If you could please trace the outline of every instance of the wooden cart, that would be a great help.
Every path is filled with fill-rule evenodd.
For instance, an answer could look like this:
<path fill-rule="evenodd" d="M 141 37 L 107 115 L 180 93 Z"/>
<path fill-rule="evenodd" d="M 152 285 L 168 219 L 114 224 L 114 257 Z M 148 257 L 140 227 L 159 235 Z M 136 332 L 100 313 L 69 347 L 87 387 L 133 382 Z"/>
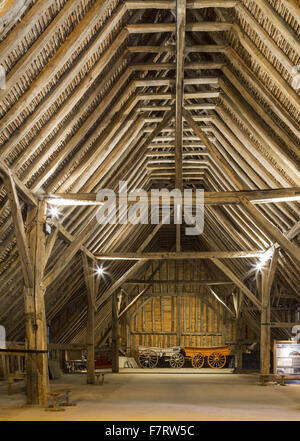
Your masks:
<path fill-rule="evenodd" d="M 161 348 L 157 347 L 143 347 L 141 346 L 137 348 L 137 360 L 139 364 L 142 368 L 154 368 L 157 366 L 159 359 L 163 359 L 165 361 L 169 363 L 170 367 L 175 368 L 179 368 L 183 367 L 185 360 L 183 353 L 182 347 Z"/>
<path fill-rule="evenodd" d="M 210 367 L 215 369 L 219 369 L 224 367 L 226 363 L 226 356 L 228 356 L 230 352 L 230 348 L 227 346 L 216 346 L 214 347 L 184 347 L 184 353 L 186 358 L 190 359 L 194 368 L 202 368 L 205 361 L 205 357 L 207 357 L 207 362 Z"/>

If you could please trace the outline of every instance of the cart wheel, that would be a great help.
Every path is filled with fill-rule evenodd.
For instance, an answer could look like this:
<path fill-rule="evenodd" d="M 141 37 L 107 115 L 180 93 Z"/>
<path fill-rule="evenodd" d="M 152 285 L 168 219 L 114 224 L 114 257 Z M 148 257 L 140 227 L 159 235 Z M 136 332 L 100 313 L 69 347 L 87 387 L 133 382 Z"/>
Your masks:
<path fill-rule="evenodd" d="M 145 350 L 139 353 L 139 363 L 142 368 L 153 368 L 157 366 L 158 362 L 158 355 L 155 351 L 148 349 L 150 350 Z"/>
<path fill-rule="evenodd" d="M 223 368 L 226 362 L 226 356 L 223 354 L 219 352 L 212 352 L 208 357 L 208 363 L 211 368 L 218 369 Z"/>
<path fill-rule="evenodd" d="M 197 354 L 193 356 L 192 361 L 192 366 L 195 368 L 201 368 L 203 367 L 205 358 L 203 354 L 201 353 L 197 353 Z"/>
<path fill-rule="evenodd" d="M 169 363 L 172 368 L 182 368 L 184 364 L 185 360 L 183 355 L 180 353 L 176 353 L 171 356 L 169 360 Z"/>

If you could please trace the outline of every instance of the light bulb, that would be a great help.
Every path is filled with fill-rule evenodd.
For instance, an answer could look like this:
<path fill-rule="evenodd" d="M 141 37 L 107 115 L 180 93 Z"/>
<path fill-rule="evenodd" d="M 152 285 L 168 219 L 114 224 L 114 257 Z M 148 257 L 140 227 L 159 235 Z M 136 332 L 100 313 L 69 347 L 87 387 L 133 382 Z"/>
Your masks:
<path fill-rule="evenodd" d="M 57 207 L 55 206 L 51 206 L 49 209 L 49 213 L 52 218 L 54 218 L 58 219 L 60 214 L 60 213 Z"/>

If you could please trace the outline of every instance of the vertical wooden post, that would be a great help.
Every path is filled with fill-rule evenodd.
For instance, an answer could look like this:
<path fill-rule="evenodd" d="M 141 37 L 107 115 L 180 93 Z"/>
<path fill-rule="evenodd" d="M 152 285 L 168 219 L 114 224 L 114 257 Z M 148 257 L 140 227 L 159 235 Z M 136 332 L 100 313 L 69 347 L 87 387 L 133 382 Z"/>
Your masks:
<path fill-rule="evenodd" d="M 242 359 L 243 353 L 242 349 L 241 340 L 243 339 L 242 330 L 243 320 L 242 313 L 243 299 L 244 293 L 240 290 L 238 290 L 233 296 L 233 302 L 236 315 L 236 320 L 235 324 L 236 334 L 235 357 L 235 372 L 239 372 L 242 370 L 243 366 Z"/>
<path fill-rule="evenodd" d="M 0 354 L 0 375 L 2 379 L 6 380 L 8 377 L 7 367 L 6 358 L 5 354 Z"/>
<path fill-rule="evenodd" d="M 95 327 L 95 313 L 94 306 L 90 298 L 92 296 L 88 295 L 88 302 L 87 325 L 87 337 L 86 341 L 87 345 L 87 384 L 95 384 L 95 335 L 94 331 Z"/>
<path fill-rule="evenodd" d="M 262 271 L 262 281 L 261 285 L 262 289 L 261 293 L 262 295 L 261 325 L 260 350 L 260 369 L 261 373 L 266 374 L 270 374 L 270 303 L 268 294 L 266 288 L 266 278 L 267 276 L 266 271 Z"/>
<path fill-rule="evenodd" d="M 130 323 L 130 315 L 129 310 L 126 314 L 126 352 L 127 356 L 131 356 L 131 340 Z"/>
<path fill-rule="evenodd" d="M 275 274 L 278 258 L 279 249 L 277 248 L 274 252 L 271 261 L 266 264 L 262 271 L 261 292 L 261 300 L 262 304 L 261 315 L 261 327 L 260 350 L 260 372 L 263 374 L 270 374 L 270 360 L 271 330 L 270 326 L 271 314 L 271 309 L 270 296 Z"/>
<path fill-rule="evenodd" d="M 118 300 L 117 293 L 115 290 L 112 296 L 112 372 L 114 373 L 118 373 L 119 371 L 119 354 L 118 333 L 118 315 L 117 308 Z"/>
<path fill-rule="evenodd" d="M 89 270 L 88 259 L 85 253 L 83 251 L 82 256 L 83 268 L 86 287 L 87 289 L 87 328 L 86 333 L 87 355 L 87 384 L 95 384 L 95 319 L 95 313 L 96 291 L 96 283 L 95 279 L 96 275 L 93 267 L 92 272 Z"/>
<path fill-rule="evenodd" d="M 236 318 L 236 341 L 235 362 L 235 369 L 236 373 L 241 371 L 243 367 L 242 358 L 243 355 L 241 342 L 242 338 L 242 326 L 243 322 L 242 315 L 240 312 Z"/>
<path fill-rule="evenodd" d="M 176 332 L 177 338 L 177 346 L 181 346 L 181 296 L 177 296 L 176 298 L 177 302 L 177 328 Z"/>
<path fill-rule="evenodd" d="M 222 320 L 222 345 L 225 345 L 226 343 L 226 320 L 227 316 L 226 311 L 227 310 L 223 309 Z"/>
<path fill-rule="evenodd" d="M 28 231 L 26 235 L 27 236 L 28 250 L 33 269 L 34 283 L 32 287 L 24 287 L 25 316 L 26 326 L 26 349 L 36 351 L 46 351 L 44 352 L 27 354 L 26 363 L 27 378 L 26 382 L 27 404 L 33 404 L 44 405 L 48 403 L 49 374 L 48 376 L 47 331 L 44 297 L 44 291 L 42 283 L 45 265 L 45 246 L 46 240 L 44 230 L 44 226 L 46 219 L 46 205 L 45 201 L 41 201 L 37 208 L 32 208 L 28 209 L 26 222 Z"/>
<path fill-rule="evenodd" d="M 46 205 L 45 201 L 39 202 L 37 206 L 32 207 L 28 207 L 26 223 L 27 223 L 27 231 L 25 231 L 21 208 L 13 176 L 9 171 L 3 178 L 7 195 L 10 205 L 20 262 L 22 270 L 24 283 L 24 299 L 25 321 L 26 336 L 25 347 L 32 352 L 27 354 L 26 359 L 26 367 L 27 377 L 26 382 L 27 404 L 45 405 L 48 400 L 48 389 L 49 385 L 47 351 L 47 335 L 43 280 L 45 265 L 45 237 L 44 226 L 46 219 Z"/>
<path fill-rule="evenodd" d="M 176 344 L 177 346 L 181 346 L 181 296 L 177 295 L 176 298 Z M 179 265 L 177 261 L 175 261 L 175 280 L 179 280 Z M 175 285 L 175 290 L 177 294 L 178 289 L 178 285 Z"/>

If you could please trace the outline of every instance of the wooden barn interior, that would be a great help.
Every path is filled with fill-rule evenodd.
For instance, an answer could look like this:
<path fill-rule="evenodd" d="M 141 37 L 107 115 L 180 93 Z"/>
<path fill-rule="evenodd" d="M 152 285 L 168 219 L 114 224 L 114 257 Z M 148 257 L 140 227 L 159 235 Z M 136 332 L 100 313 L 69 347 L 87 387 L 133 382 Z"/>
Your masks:
<path fill-rule="evenodd" d="M 0 326 L 0 419 L 104 419 L 186 418 L 219 419 L 221 414 L 207 409 L 204 396 L 210 396 L 211 406 L 225 408 L 223 418 L 299 419 L 300 385 L 260 387 L 259 379 L 272 379 L 274 341 L 297 341 L 297 327 L 300 323 L 300 100 L 300 8 L 298 0 L 1 0 L 0 5 Z M 171 197 L 170 222 L 165 222 L 163 202 L 158 202 L 159 223 L 149 222 L 100 222 L 97 214 L 103 205 L 98 192 L 109 188 L 119 204 L 122 199 L 121 188 L 125 182 L 129 192 L 139 189 L 135 202 L 143 200 L 148 208 L 153 190 L 189 190 L 194 203 L 196 190 L 204 190 L 204 230 L 191 236 L 186 233 L 190 217 L 186 216 L 181 224 L 175 222 L 176 203 Z M 43 411 L 54 408 L 60 393 L 77 404 L 61 413 Z M 237 397 L 230 394 L 240 394 L 239 400 L 253 399 L 243 414 Z M 224 351 L 225 363 L 213 359 L 214 354 Z M 173 391 L 175 387 L 186 389 L 180 399 Z M 258 411 L 256 403 L 265 400 L 265 407 Z M 120 219 L 123 206 L 117 204 L 116 212 Z M 179 398 L 178 409 L 169 410 Z"/>

